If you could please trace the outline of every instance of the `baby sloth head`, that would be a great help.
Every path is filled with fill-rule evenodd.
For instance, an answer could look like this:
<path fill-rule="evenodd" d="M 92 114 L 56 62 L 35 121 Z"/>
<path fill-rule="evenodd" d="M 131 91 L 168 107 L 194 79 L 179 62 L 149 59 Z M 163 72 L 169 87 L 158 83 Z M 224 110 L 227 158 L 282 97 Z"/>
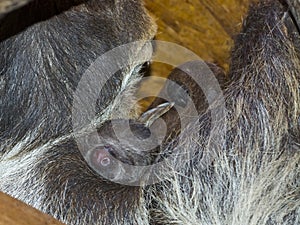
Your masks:
<path fill-rule="evenodd" d="M 107 167 L 111 165 L 112 163 L 112 156 L 110 155 L 112 151 L 111 152 L 111 148 L 112 146 L 105 145 L 103 146 L 99 146 L 94 149 L 93 154 L 92 156 L 91 154 L 91 160 L 94 166 L 95 165 L 96 165 L 100 167 Z"/>
<path fill-rule="evenodd" d="M 161 138 L 161 130 L 156 128 L 150 127 L 154 122 L 173 107 L 173 103 L 165 103 L 147 111 L 137 120 L 119 119 L 109 120 L 103 123 L 97 130 L 97 141 L 90 146 L 85 157 L 88 163 L 97 173 L 110 180 L 119 183 L 133 185 L 138 185 L 148 179 L 147 175 L 156 163 L 159 162 L 161 154 L 161 142 L 164 138 Z"/>
<path fill-rule="evenodd" d="M 107 121 L 99 128 L 97 130 L 100 142 L 88 151 L 88 163 L 96 172 L 108 179 L 115 182 L 122 183 L 126 182 L 127 183 L 135 182 L 141 179 L 141 175 L 156 161 L 160 151 L 160 146 L 155 134 L 151 132 L 149 128 L 144 124 L 140 122 L 132 120 L 119 119 L 117 120 L 111 120 Z"/>

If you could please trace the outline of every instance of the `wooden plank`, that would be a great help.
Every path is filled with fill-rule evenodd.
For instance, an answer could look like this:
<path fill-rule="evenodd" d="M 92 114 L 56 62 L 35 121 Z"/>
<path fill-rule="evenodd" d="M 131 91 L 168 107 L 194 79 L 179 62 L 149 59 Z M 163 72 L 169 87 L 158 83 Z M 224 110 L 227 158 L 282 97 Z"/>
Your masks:
<path fill-rule="evenodd" d="M 7 195 L 0 192 L 0 225 L 64 225 L 48 215 L 44 214 L 33 208 L 17 200 L 12 198 Z"/>
<path fill-rule="evenodd" d="M 25 5 L 31 1 L 33 0 L 0 0 L 0 17 L 9 12 L 21 7 Z"/>

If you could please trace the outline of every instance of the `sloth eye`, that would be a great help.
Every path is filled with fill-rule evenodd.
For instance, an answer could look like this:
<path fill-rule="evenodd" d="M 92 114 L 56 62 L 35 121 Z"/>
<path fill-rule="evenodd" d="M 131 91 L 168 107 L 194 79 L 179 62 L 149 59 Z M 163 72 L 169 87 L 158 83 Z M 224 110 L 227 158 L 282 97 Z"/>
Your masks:
<path fill-rule="evenodd" d="M 99 146 L 95 148 L 92 155 L 91 154 L 92 159 L 91 160 L 94 166 L 99 167 L 106 167 L 110 165 L 111 165 L 112 161 L 112 157 L 110 153 L 111 149 L 111 147 L 109 146 Z"/>
<path fill-rule="evenodd" d="M 146 76 L 149 70 L 150 64 L 150 63 L 148 60 L 147 62 L 140 64 L 134 67 L 132 74 L 134 75 L 137 74 L 143 74 L 145 75 L 146 73 Z"/>
<path fill-rule="evenodd" d="M 110 159 L 107 157 L 101 160 L 101 165 L 105 167 L 109 165 L 110 163 Z"/>

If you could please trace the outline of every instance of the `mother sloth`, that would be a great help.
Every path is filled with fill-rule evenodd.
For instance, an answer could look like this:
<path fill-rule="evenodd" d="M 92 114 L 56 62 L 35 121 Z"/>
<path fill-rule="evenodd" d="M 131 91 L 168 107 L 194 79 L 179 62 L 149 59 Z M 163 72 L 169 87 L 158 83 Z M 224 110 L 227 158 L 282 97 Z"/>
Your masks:
<path fill-rule="evenodd" d="M 51 3 L 47 10 L 53 9 L 53 13 L 45 18 L 43 13 L 39 13 L 40 18 L 24 19 L 23 25 L 9 35 L 1 35 L 0 80 L 0 181 L 0 190 L 9 194 L 41 210 L 68 224 L 240 224 L 298 224 L 300 220 L 300 191 L 299 182 L 300 100 L 299 87 L 300 75 L 299 1 L 263 0 L 251 8 L 240 35 L 238 35 L 232 53 L 231 67 L 228 76 L 230 80 L 226 86 L 224 93 L 227 109 L 227 127 L 225 143 L 210 145 L 209 130 L 211 123 L 209 111 L 200 116 L 198 122 L 180 130 L 181 144 L 174 147 L 170 144 L 167 148 L 168 152 L 180 152 L 179 157 L 185 153 L 191 156 L 190 160 L 182 163 L 182 167 L 161 178 L 161 183 L 148 187 L 134 187 L 117 184 L 103 178 L 89 167 L 82 157 L 72 136 L 71 112 L 74 92 L 83 73 L 97 57 L 116 46 L 136 40 L 149 40 L 155 35 L 155 27 L 139 1 L 127 0 L 93 0 L 83 1 L 67 1 L 65 6 L 58 1 L 42 1 Z M 139 77 L 137 72 L 141 66 L 132 65 L 117 72 L 101 91 L 96 107 L 96 114 L 101 124 L 111 119 L 110 112 L 119 112 L 118 118 L 135 117 L 135 112 L 126 113 L 127 104 L 134 100 L 131 94 Z M 29 13 L 44 10 L 40 1 L 33 1 L 26 9 L 27 15 L 37 15 Z M 13 13 L 2 17 L 3 24 L 16 24 Z M 131 58 L 138 54 L 139 49 L 128 53 L 127 57 Z M 189 94 L 197 92 L 197 88 L 188 90 Z M 176 156 L 174 162 L 170 161 L 170 167 L 178 162 Z M 218 101 L 211 107 L 218 108 Z"/>

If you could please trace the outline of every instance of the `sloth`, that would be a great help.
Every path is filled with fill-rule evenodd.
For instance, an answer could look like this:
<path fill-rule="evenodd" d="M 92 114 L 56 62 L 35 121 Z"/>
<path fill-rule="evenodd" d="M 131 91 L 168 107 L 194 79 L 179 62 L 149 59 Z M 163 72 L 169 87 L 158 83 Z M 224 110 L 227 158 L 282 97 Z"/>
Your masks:
<path fill-rule="evenodd" d="M 183 92 L 167 86 L 164 90 L 171 101 L 164 104 L 160 98 L 144 114 L 136 104 L 134 93 L 142 76 L 140 63 L 132 63 L 113 74 L 98 94 L 92 117 L 81 116 L 87 127 L 79 135 L 88 145 L 80 146 L 76 140 L 77 134 L 72 125 L 72 107 L 75 101 L 74 95 L 84 73 L 99 56 L 116 47 L 134 41 L 140 41 L 140 46 L 123 54 L 129 63 L 141 54 L 144 44 L 155 36 L 156 28 L 154 21 L 147 13 L 141 1 L 131 0 L 104 0 L 66 1 L 64 6 L 59 0 L 45 1 L 32 0 L 30 5 L 1 17 L 1 23 L 10 33 L 1 34 L 0 81 L 0 190 L 40 210 L 69 225 L 112 224 L 204 224 L 266 224 L 298 224 L 300 220 L 300 127 L 300 96 L 299 89 L 300 73 L 299 2 L 290 0 L 261 0 L 251 6 L 232 50 L 229 73 L 225 74 L 214 65 L 208 64 L 220 83 L 224 93 L 209 105 L 200 89 L 181 68 L 193 66 L 190 62 L 174 70 L 169 78 L 180 86 Z M 149 183 L 135 177 L 147 175 L 142 168 L 162 161 L 166 163 L 161 173 L 156 174 L 156 182 Z M 198 115 L 192 122 L 183 127 L 175 107 L 188 108 L 191 103 L 195 105 Z M 26 19 L 19 26 L 16 19 L 25 12 L 30 17 L 37 9 L 40 13 L 40 18 Z M 95 97 L 87 95 L 81 98 L 83 112 Z M 166 137 L 160 137 L 159 119 L 165 119 Z M 96 82 L 89 79 L 87 90 Z M 213 117 L 217 112 L 223 112 L 222 117 Z M 136 146 L 135 140 L 146 141 Z M 149 145 L 151 151 L 141 151 Z M 113 130 L 113 124 L 122 129 Z M 126 135 L 132 133 L 135 138 Z"/>

